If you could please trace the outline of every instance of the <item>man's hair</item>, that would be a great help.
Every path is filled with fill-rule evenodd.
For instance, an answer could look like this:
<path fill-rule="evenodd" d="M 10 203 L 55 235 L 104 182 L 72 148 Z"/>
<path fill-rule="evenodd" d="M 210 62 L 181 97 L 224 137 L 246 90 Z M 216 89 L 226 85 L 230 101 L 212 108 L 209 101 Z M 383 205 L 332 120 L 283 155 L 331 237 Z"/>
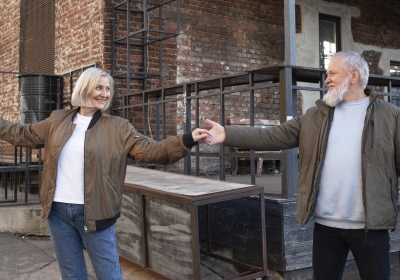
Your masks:
<path fill-rule="evenodd" d="M 108 99 L 104 108 L 102 111 L 105 111 L 110 106 L 114 91 L 114 81 L 112 77 L 106 72 L 98 68 L 91 67 L 85 70 L 80 76 L 77 81 L 72 94 L 71 99 L 71 105 L 78 107 L 93 107 L 90 101 L 90 95 L 95 89 L 98 83 L 99 79 L 103 76 L 108 78 L 110 82 L 110 98 Z"/>
<path fill-rule="evenodd" d="M 365 89 L 367 85 L 369 76 L 369 68 L 368 64 L 364 58 L 358 53 L 354 51 L 343 51 L 335 53 L 332 57 L 332 60 L 337 57 L 342 59 L 341 64 L 343 68 L 347 71 L 350 76 L 355 69 L 359 72 L 359 82 L 361 86 Z"/>

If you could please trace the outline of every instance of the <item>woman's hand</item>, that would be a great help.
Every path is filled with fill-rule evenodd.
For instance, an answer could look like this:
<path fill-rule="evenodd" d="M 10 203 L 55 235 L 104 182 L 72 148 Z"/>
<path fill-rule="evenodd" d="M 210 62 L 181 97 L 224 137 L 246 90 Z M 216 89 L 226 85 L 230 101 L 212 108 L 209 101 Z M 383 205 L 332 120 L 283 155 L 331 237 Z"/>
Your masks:
<path fill-rule="evenodd" d="M 207 132 L 207 139 L 203 140 L 209 145 L 214 145 L 223 143 L 225 141 L 226 135 L 224 127 L 217 123 L 207 119 L 205 121 L 207 124 L 212 126 L 212 129 L 208 131 Z"/>
<path fill-rule="evenodd" d="M 211 136 L 211 135 L 208 130 L 204 129 L 196 128 L 198 129 L 195 129 L 192 133 L 193 140 L 196 142 L 209 136 Z"/>

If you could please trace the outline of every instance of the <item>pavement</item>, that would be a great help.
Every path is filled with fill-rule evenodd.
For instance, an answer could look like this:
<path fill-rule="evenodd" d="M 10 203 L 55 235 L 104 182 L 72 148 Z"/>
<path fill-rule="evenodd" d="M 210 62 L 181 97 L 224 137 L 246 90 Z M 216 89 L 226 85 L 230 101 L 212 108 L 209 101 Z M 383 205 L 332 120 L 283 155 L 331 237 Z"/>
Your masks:
<path fill-rule="evenodd" d="M 61 277 L 50 237 L 49 236 L 46 222 L 39 218 L 41 209 L 40 205 L 12 205 L 0 207 L 0 280 L 34 280 L 38 279 L 61 280 Z M 121 267 L 123 271 L 123 275 L 126 280 L 155 280 L 159 279 L 151 275 L 137 267 L 121 262 Z M 214 280 L 224 278 L 217 276 L 226 272 L 218 269 L 226 270 L 223 262 L 219 263 L 215 261 L 207 263 L 207 260 L 202 265 L 202 279 Z M 256 178 L 256 184 L 268 186 L 268 191 L 272 193 L 280 193 L 281 175 L 264 175 Z M 227 175 L 227 180 L 239 183 L 250 184 L 251 179 L 249 175 L 239 175 L 235 176 Z M 85 258 L 88 269 L 89 276 L 88 280 L 95 280 L 96 277 L 88 255 L 85 250 Z"/>
<path fill-rule="evenodd" d="M 0 234 L 0 280 L 40 280 L 44 279 L 55 280 L 62 280 L 52 245 L 51 239 L 46 236 L 29 236 L 17 234 Z M 126 280 L 153 280 L 160 279 L 154 277 L 135 267 L 130 266 L 121 262 L 121 267 L 123 271 L 123 275 Z M 87 253 L 85 252 L 85 258 L 88 269 L 89 276 L 88 280 L 96 280 L 94 271 Z"/>

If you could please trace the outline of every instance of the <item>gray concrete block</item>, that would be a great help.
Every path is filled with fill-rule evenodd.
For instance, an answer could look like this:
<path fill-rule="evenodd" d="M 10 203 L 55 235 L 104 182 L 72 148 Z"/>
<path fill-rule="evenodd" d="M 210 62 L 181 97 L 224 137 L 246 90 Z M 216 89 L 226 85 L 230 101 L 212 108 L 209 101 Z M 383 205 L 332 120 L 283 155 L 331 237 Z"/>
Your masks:
<path fill-rule="evenodd" d="M 40 218 L 41 210 L 41 205 L 29 205 L 27 206 L 20 206 L 4 207 L 0 207 L 0 233 L 18 233 L 24 235 L 50 236 L 47 226 L 47 222 Z"/>

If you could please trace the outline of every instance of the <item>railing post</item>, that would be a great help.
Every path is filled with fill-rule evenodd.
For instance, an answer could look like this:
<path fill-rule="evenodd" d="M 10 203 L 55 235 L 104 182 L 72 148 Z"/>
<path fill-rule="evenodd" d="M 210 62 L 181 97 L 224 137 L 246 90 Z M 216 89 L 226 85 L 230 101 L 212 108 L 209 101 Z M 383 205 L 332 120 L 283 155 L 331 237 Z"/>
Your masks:
<path fill-rule="evenodd" d="M 252 88 L 250 91 L 250 126 L 254 127 L 254 122 L 255 106 L 254 95 L 254 91 Z M 255 163 L 255 151 L 253 150 L 251 150 L 250 160 L 251 168 L 251 184 L 255 185 L 256 184 L 255 179 L 255 168 L 256 170 Z M 250 87 L 254 86 L 254 73 L 249 73 L 249 85 Z"/>
<path fill-rule="evenodd" d="M 220 123 L 223 127 L 225 124 L 225 96 L 223 92 L 225 89 L 224 83 L 224 79 L 222 77 L 220 80 L 220 93 L 221 91 L 220 100 Z M 224 180 L 226 179 L 225 172 L 226 167 L 225 160 L 225 148 L 224 144 L 220 144 L 220 180 Z"/>
<path fill-rule="evenodd" d="M 191 88 L 190 84 L 185 84 L 184 86 L 184 90 L 185 96 L 186 102 L 184 109 L 186 111 L 186 115 L 184 116 L 185 120 L 184 133 L 190 133 L 191 131 L 191 99 L 186 99 L 186 97 L 192 96 L 191 95 Z M 191 155 L 189 152 L 188 154 L 184 159 L 184 174 L 191 175 Z"/>
<path fill-rule="evenodd" d="M 295 117 L 297 109 L 297 94 L 296 90 L 293 90 L 293 72 L 291 67 L 285 67 L 280 70 L 280 120 L 281 124 Z M 298 148 L 281 151 L 283 155 L 282 160 L 282 198 L 294 198 L 297 193 L 298 179 Z"/>
<path fill-rule="evenodd" d="M 387 88 L 388 86 L 388 90 L 389 102 L 392 103 L 393 103 L 392 100 L 392 95 L 393 97 L 392 90 L 392 82 L 389 78 L 388 80 L 388 84 Z"/>
<path fill-rule="evenodd" d="M 162 89 L 162 98 L 163 104 L 162 102 L 163 119 L 163 139 L 166 139 L 167 133 L 167 128 L 166 124 L 167 120 L 166 116 L 167 116 L 166 110 L 165 95 L 165 89 Z M 164 166 L 164 171 L 168 170 L 167 169 L 167 167 L 165 164 Z"/>
<path fill-rule="evenodd" d="M 196 117 L 195 123 L 195 127 L 198 128 L 200 127 L 200 121 L 199 123 L 200 115 L 199 109 L 200 111 L 199 93 L 198 83 L 195 83 L 195 91 L 196 99 L 195 104 L 196 102 L 196 110 L 195 115 L 196 113 L 195 119 Z M 200 176 L 200 155 L 199 157 L 200 149 L 200 145 L 196 145 L 195 147 L 196 151 L 196 160 L 195 158 L 196 164 L 196 176 Z"/>
<path fill-rule="evenodd" d="M 325 72 L 321 72 L 320 75 L 320 88 L 325 89 L 326 87 L 325 81 L 326 77 L 326 73 Z M 326 93 L 326 91 L 320 91 L 320 98 L 322 99 L 323 97 Z"/>

